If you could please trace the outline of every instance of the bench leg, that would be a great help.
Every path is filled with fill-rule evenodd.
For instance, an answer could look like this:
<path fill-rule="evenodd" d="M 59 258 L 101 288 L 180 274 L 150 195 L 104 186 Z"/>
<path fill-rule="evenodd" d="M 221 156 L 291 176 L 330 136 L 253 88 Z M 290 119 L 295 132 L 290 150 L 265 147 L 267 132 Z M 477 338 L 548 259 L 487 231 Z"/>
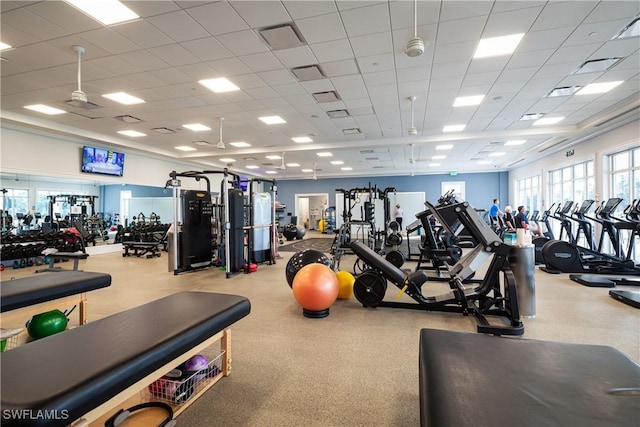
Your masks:
<path fill-rule="evenodd" d="M 83 325 L 87 323 L 88 321 L 88 301 L 85 293 L 83 293 L 80 300 L 79 307 L 79 325 Z"/>
<path fill-rule="evenodd" d="M 231 360 L 231 330 L 227 328 L 224 332 L 222 337 L 220 341 L 221 349 L 225 351 L 222 361 L 222 372 L 224 376 L 230 376 L 232 358 Z"/>

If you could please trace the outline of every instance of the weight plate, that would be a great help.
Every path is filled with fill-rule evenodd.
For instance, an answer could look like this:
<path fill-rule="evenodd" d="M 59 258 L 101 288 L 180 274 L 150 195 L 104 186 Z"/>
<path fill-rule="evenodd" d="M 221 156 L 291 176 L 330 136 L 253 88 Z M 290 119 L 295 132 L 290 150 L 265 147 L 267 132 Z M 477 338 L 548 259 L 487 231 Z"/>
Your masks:
<path fill-rule="evenodd" d="M 358 276 L 354 284 L 354 294 L 357 300 L 365 307 L 374 307 L 378 306 L 385 296 L 387 285 L 386 280 L 378 274 L 372 271 L 366 271 Z"/>

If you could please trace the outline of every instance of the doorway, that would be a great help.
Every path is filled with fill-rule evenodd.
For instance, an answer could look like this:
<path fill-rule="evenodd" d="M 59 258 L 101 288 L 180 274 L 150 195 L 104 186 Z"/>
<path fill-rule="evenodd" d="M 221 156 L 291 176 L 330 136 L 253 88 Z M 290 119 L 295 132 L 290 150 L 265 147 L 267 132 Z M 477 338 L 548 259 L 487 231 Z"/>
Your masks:
<path fill-rule="evenodd" d="M 319 230 L 319 223 L 323 218 L 325 210 L 329 207 L 328 202 L 328 193 L 309 193 L 307 194 L 295 194 L 295 204 L 294 215 L 297 216 L 297 225 L 303 225 L 308 230 Z"/>

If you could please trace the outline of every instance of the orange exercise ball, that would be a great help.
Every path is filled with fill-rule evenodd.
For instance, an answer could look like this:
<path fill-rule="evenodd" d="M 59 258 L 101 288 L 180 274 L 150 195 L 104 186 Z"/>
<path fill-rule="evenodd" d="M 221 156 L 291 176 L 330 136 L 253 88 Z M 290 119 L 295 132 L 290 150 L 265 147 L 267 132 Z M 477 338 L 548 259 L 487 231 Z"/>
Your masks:
<path fill-rule="evenodd" d="M 338 280 L 339 288 L 338 299 L 350 299 L 354 294 L 353 290 L 355 281 L 355 277 L 349 272 L 345 271 L 337 271 L 336 274 Z"/>
<path fill-rule="evenodd" d="M 326 265 L 317 263 L 312 263 L 301 268 L 295 276 L 293 280 L 292 290 L 295 298 L 298 303 L 303 309 L 303 316 L 313 318 L 322 318 L 329 315 L 329 307 L 336 301 L 339 291 L 338 279 L 335 272 Z"/>

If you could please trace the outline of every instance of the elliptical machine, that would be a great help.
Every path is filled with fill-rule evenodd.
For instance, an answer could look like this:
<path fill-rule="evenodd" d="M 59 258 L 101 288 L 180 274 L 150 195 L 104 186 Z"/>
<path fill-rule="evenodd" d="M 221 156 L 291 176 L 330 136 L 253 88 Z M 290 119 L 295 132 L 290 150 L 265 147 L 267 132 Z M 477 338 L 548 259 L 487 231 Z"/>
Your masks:
<path fill-rule="evenodd" d="M 640 275 L 640 267 L 632 260 L 602 253 L 594 249 L 581 246 L 576 243 L 576 236 L 570 235 L 571 241 L 553 240 L 543 245 L 541 252 L 545 266 L 540 269 L 552 274 L 563 273 L 583 273 L 606 274 L 617 274 Z M 584 214 L 593 203 L 593 201 L 586 201 L 576 212 L 576 221 L 579 216 L 579 212 L 585 207 L 581 217 L 585 224 L 589 222 L 584 218 Z M 611 198 L 600 211 L 599 217 L 606 206 L 618 206 Z M 590 222 L 588 227 L 579 221 L 581 229 L 590 231 Z M 602 242 L 605 231 L 603 228 L 598 248 L 602 249 Z M 584 232 L 587 238 L 592 236 Z M 563 219 L 569 221 L 568 216 Z"/>
<path fill-rule="evenodd" d="M 538 226 L 543 222 L 545 226 L 545 231 L 543 232 L 543 236 L 537 236 L 532 238 L 532 242 L 535 248 L 535 264 L 538 265 L 544 263 L 542 256 L 542 248 L 545 244 L 551 240 L 555 240 L 554 234 L 552 228 L 550 224 L 549 218 L 554 207 L 556 203 L 553 203 L 548 209 L 544 211 L 541 218 L 538 222 Z"/>

